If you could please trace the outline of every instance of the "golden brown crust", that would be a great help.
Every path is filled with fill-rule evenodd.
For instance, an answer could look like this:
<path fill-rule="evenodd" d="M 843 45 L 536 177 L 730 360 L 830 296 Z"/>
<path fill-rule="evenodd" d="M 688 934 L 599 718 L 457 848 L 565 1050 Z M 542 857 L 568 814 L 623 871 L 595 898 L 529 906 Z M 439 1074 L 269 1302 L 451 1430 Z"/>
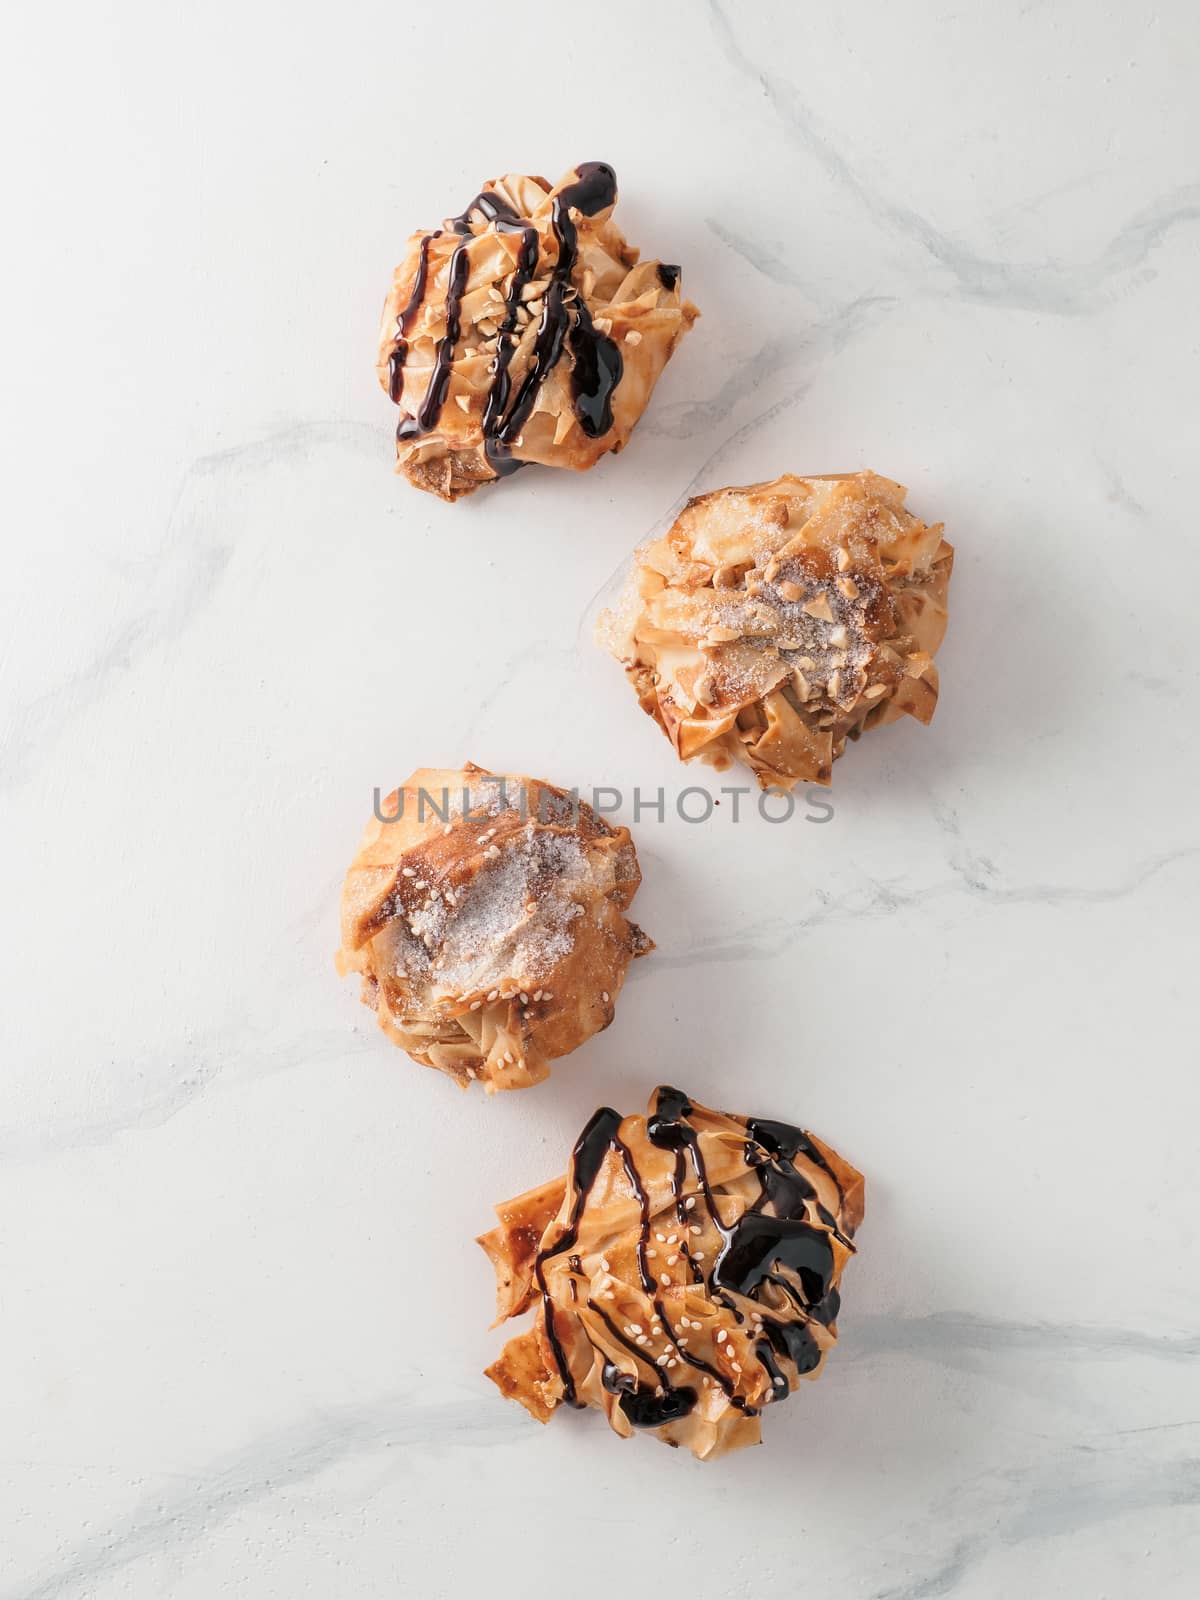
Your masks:
<path fill-rule="evenodd" d="M 361 974 L 363 1001 L 375 1011 L 382 1029 L 417 1061 L 446 1073 L 464 1087 L 477 1078 L 489 1090 L 526 1087 L 548 1076 L 550 1060 L 566 1054 L 609 1023 L 630 961 L 653 945 L 625 915 L 641 879 L 629 830 L 611 826 L 567 792 L 531 778 L 493 774 L 470 764 L 459 770 L 421 769 L 377 809 L 348 872 L 342 894 L 339 972 Z"/>
<path fill-rule="evenodd" d="M 939 525 L 925 525 L 904 509 L 904 488 L 871 472 L 820 478 L 785 477 L 745 487 L 723 489 L 690 501 L 666 536 L 636 551 L 633 570 L 618 608 L 601 619 L 599 639 L 623 664 L 643 709 L 657 720 L 683 761 L 699 756 L 722 768 L 739 758 L 753 769 L 761 786 L 790 788 L 799 781 L 827 784 L 848 739 L 907 714 L 928 724 L 938 699 L 938 675 L 932 659 L 944 636 L 953 551 Z"/>
<path fill-rule="evenodd" d="M 485 413 L 497 379 L 497 355 L 506 346 L 507 400 L 502 412 L 512 418 L 525 379 L 539 374 L 536 352 L 550 287 L 562 263 L 562 245 L 555 227 L 554 202 L 580 178 L 575 168 L 553 187 L 545 179 L 509 174 L 488 184 L 482 194 L 524 221 L 536 243 L 536 263 L 522 281 L 522 231 L 513 224 L 501 224 L 477 204 L 436 231 L 413 234 L 384 304 L 377 360 L 380 381 L 401 409 L 396 468 L 416 486 L 451 502 L 497 478 L 497 465 L 537 463 L 580 471 L 625 445 L 678 341 L 700 313 L 680 292 L 678 269 L 639 259 L 612 220 L 612 203 L 590 215 L 572 208 L 568 216 L 577 238 L 576 256 L 565 276 L 565 333 L 560 356 L 545 369 L 516 436 L 501 449 L 495 448 L 496 417 L 485 427 Z M 618 350 L 622 373 L 610 396 L 611 425 L 596 433 L 577 405 L 573 385 L 577 357 L 572 337 L 582 312 L 587 321 Z M 430 392 L 457 299 L 452 276 L 456 252 L 465 245 L 466 267 L 444 397 L 426 426 L 413 427 Z M 514 327 L 506 332 L 505 320 L 515 285 Z"/>
<path fill-rule="evenodd" d="M 816 1374 L 836 1338 L 839 1281 L 863 1213 L 864 1178 L 828 1146 L 800 1129 L 711 1111 L 671 1089 L 658 1089 L 646 1116 L 622 1118 L 605 1107 L 596 1113 L 576 1144 L 569 1174 L 496 1208 L 500 1225 L 479 1239 L 497 1273 L 499 1321 L 535 1307 L 534 1324 L 509 1342 L 486 1375 L 543 1423 L 562 1402 L 602 1409 L 614 1431 L 626 1437 L 637 1427 L 706 1459 L 760 1440 L 759 1413 Z"/>

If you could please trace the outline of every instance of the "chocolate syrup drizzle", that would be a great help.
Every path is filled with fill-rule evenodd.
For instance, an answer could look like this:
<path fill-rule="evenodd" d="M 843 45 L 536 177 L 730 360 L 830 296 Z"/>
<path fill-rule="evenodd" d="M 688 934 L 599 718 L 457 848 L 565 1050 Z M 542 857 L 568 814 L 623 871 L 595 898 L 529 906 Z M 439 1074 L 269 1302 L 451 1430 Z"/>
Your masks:
<path fill-rule="evenodd" d="M 423 302 L 427 284 L 429 247 L 432 240 L 442 236 L 438 230 L 423 237 L 420 244 L 417 269 L 411 294 L 408 302 L 397 318 L 398 338 L 389 359 L 389 393 L 393 403 L 398 403 L 402 390 L 403 372 L 408 350 L 407 337 L 414 317 Z"/>
<path fill-rule="evenodd" d="M 512 451 L 536 403 L 539 391 L 567 348 L 570 352 L 572 401 L 578 423 L 588 438 L 602 437 L 613 425 L 612 398 L 624 372 L 621 354 L 615 342 L 597 330 L 581 295 L 572 289 L 571 276 L 578 261 L 578 232 L 570 210 L 592 217 L 616 203 L 616 178 L 611 166 L 593 161 L 576 167 L 577 178 L 553 198 L 550 223 L 559 249 L 544 296 L 530 367 L 513 398 L 509 367 L 518 342 L 517 325 L 524 287 L 534 278 L 539 258 L 539 230 L 493 191 L 482 190 L 448 226 L 464 239 L 451 257 L 445 307 L 446 333 L 438 342 L 433 373 L 415 416 L 401 418 L 397 431 L 398 443 L 420 438 L 436 426 L 448 394 L 450 372 L 461 331 L 461 305 L 469 275 L 468 243 L 479 220 L 503 233 L 520 233 L 521 243 L 509 285 L 481 423 L 485 453 L 497 476 L 507 475 L 526 463 L 513 459 Z M 397 342 L 390 358 L 390 394 L 395 402 L 400 398 L 409 327 L 426 291 L 429 241 L 435 234 L 424 237 L 412 297 L 398 319 Z M 660 281 L 670 289 L 678 280 L 678 268 L 659 268 Z"/>
<path fill-rule="evenodd" d="M 777 1358 L 790 1360 L 801 1377 L 819 1366 L 822 1351 L 807 1323 L 832 1324 L 841 1302 L 830 1282 L 835 1264 L 830 1235 L 854 1249 L 794 1161 L 801 1154 L 832 1178 L 841 1202 L 842 1189 L 832 1168 L 804 1131 L 776 1121 L 749 1120 L 744 1158 L 759 1178 L 761 1193 L 755 1202 L 731 1228 L 724 1225 L 710 1184 L 697 1132 L 687 1120 L 694 1108 L 682 1092 L 665 1086 L 659 1090 L 645 1128 L 651 1144 L 676 1154 L 671 1186 L 684 1240 L 678 1252 L 689 1264 L 693 1283 L 704 1283 L 705 1275 L 688 1250 L 685 1231 L 692 1220 L 683 1193 L 688 1156 L 710 1218 L 723 1243 L 712 1269 L 709 1290 L 742 1324 L 746 1320 L 733 1296 L 762 1302 L 758 1290 L 767 1282 L 781 1291 L 799 1319 L 778 1320 L 779 1313 L 764 1305 L 763 1325 L 754 1352 L 772 1380 L 772 1398 L 785 1398 L 790 1386 Z M 673 1350 L 679 1345 L 646 1257 L 651 1225 L 650 1199 L 632 1154 L 620 1136 L 621 1117 L 606 1106 L 594 1114 L 574 1147 L 568 1183 L 574 1195 L 567 1225 L 556 1241 L 537 1255 L 534 1274 L 542 1297 L 546 1330 L 568 1404 L 582 1406 L 554 1321 L 555 1309 L 546 1285 L 545 1262 L 576 1249 L 581 1218 L 602 1164 L 610 1151 L 617 1153 L 641 1210 L 636 1254 L 642 1286 Z M 627 1335 L 600 1304 L 589 1298 L 587 1307 L 603 1321 L 614 1343 L 627 1350 L 635 1364 L 653 1374 L 652 1389 L 610 1360 L 604 1361 L 600 1380 L 634 1427 L 657 1427 L 688 1415 L 699 1399 L 694 1388 L 673 1382 L 668 1368 Z M 732 1378 L 694 1353 L 678 1351 L 681 1361 L 717 1382 L 733 1405 L 753 1417 L 758 1411 L 736 1392 Z M 572 1271 L 581 1271 L 580 1259 L 574 1252 L 569 1258 Z M 810 1207 L 817 1212 L 821 1227 L 808 1221 Z"/>
<path fill-rule="evenodd" d="M 550 1249 L 539 1252 L 535 1262 L 535 1277 L 542 1296 L 546 1330 L 564 1388 L 564 1398 L 568 1404 L 580 1408 L 573 1379 L 554 1322 L 554 1306 L 547 1289 L 544 1270 L 546 1261 L 569 1250 L 573 1251 L 578 1240 L 578 1227 L 592 1187 L 604 1158 L 616 1137 L 622 1118 L 613 1108 L 603 1107 L 595 1112 L 577 1141 L 573 1151 L 568 1183 L 574 1190 L 574 1199 L 567 1227 Z"/>

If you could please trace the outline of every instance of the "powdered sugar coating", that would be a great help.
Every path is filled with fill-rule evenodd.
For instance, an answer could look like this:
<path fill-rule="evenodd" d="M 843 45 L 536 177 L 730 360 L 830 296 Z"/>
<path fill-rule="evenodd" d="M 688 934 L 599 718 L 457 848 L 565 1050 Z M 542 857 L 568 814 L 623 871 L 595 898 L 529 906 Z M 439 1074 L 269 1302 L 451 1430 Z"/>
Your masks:
<path fill-rule="evenodd" d="M 377 809 L 343 887 L 341 970 L 363 975 L 363 1000 L 374 1009 L 385 1032 L 418 1060 L 467 1083 L 478 1078 L 490 1089 L 524 1086 L 546 1076 L 549 1061 L 609 1024 L 629 961 L 653 947 L 641 930 L 623 916 L 641 879 L 628 830 L 613 827 L 570 793 L 531 779 L 502 778 L 471 766 L 458 772 L 417 772 Z"/>

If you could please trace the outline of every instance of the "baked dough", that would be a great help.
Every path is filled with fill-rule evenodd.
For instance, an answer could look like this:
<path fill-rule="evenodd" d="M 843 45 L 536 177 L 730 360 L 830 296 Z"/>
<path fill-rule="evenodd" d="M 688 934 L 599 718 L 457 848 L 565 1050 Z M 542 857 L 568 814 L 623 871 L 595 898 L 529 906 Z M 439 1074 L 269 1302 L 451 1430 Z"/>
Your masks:
<path fill-rule="evenodd" d="M 385 1033 L 418 1062 L 444 1072 L 464 1087 L 479 1079 L 488 1091 L 528 1087 L 549 1075 L 548 1061 L 566 1054 L 611 1022 L 630 960 L 653 948 L 650 940 L 624 916 L 642 879 L 629 830 L 611 826 L 568 792 L 529 777 L 496 775 L 470 763 L 460 770 L 421 769 L 377 808 L 345 879 L 341 907 L 342 941 L 337 970 L 362 975 L 362 1001 L 374 1010 Z"/>
<path fill-rule="evenodd" d="M 379 380 L 401 410 L 397 434 L 398 469 L 416 486 L 451 501 L 530 462 L 583 471 L 625 445 L 680 337 L 699 314 L 680 294 L 680 268 L 653 260 L 641 262 L 611 219 L 617 184 L 612 168 L 592 161 L 575 168 L 553 187 L 544 178 L 508 175 L 488 183 L 460 216 L 446 220 L 441 229 L 412 235 L 384 306 L 378 354 Z"/>
<path fill-rule="evenodd" d="M 933 659 L 945 632 L 953 552 L 938 524 L 927 526 L 904 508 L 905 488 L 872 472 L 809 478 L 786 475 L 770 482 L 719 490 L 690 501 L 667 534 L 637 551 L 622 599 L 600 620 L 599 640 L 622 662 L 643 709 L 660 724 L 683 761 L 699 756 L 724 769 L 739 757 L 754 771 L 763 790 L 802 782 L 830 783 L 833 762 L 861 732 L 908 715 L 928 724 L 938 698 L 938 675 Z"/>
<path fill-rule="evenodd" d="M 863 1214 L 864 1180 L 824 1143 L 797 1127 L 710 1111 L 677 1090 L 659 1087 L 651 1097 L 648 1115 L 623 1118 L 607 1107 L 596 1112 L 575 1145 L 568 1174 L 495 1208 L 500 1225 L 480 1239 L 497 1275 L 498 1323 L 534 1308 L 534 1325 L 508 1343 L 486 1375 L 542 1423 L 562 1404 L 600 1408 L 614 1431 L 627 1438 L 637 1427 L 706 1459 L 760 1440 L 760 1412 L 816 1375 L 835 1338 L 840 1299 L 838 1284 Z"/>

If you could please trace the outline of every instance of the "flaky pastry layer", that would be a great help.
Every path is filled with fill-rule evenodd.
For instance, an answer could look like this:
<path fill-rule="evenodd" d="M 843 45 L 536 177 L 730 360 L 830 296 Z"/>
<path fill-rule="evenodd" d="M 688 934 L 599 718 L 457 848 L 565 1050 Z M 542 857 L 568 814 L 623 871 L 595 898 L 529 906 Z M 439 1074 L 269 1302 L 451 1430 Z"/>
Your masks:
<path fill-rule="evenodd" d="M 661 725 L 682 760 L 698 756 L 723 769 L 739 758 L 754 771 L 762 788 L 791 787 L 799 781 L 827 784 L 848 740 L 907 714 L 928 724 L 938 701 L 938 675 L 933 659 L 944 635 L 953 552 L 939 525 L 925 525 L 904 508 L 905 488 L 868 471 L 849 475 L 809 478 L 789 476 L 745 487 L 723 489 L 691 500 L 667 534 L 635 552 L 633 569 L 617 607 L 601 617 L 598 640 L 622 662 L 643 709 Z"/>
<path fill-rule="evenodd" d="M 342 946 L 337 958 L 338 972 L 361 974 L 363 998 L 388 1036 L 418 1062 L 446 1073 L 464 1087 L 478 1079 L 488 1091 L 526 1087 L 548 1076 L 550 1060 L 565 1055 L 613 1020 L 616 1000 L 630 961 L 652 948 L 652 941 L 625 916 L 642 878 L 629 830 L 611 826 L 568 792 L 529 777 L 493 774 L 470 763 L 460 770 L 419 769 L 377 808 L 346 876 L 341 903 Z"/>
<path fill-rule="evenodd" d="M 706 1459 L 760 1440 L 760 1413 L 817 1374 L 836 1337 L 840 1278 L 863 1214 L 864 1179 L 828 1146 L 796 1126 L 710 1111 L 673 1088 L 657 1089 L 646 1116 L 626 1117 L 602 1107 L 577 1140 L 568 1174 L 497 1207 L 499 1226 L 479 1239 L 497 1273 L 498 1323 L 533 1308 L 533 1326 L 509 1341 L 487 1376 L 543 1423 L 563 1404 L 603 1410 L 614 1432 L 627 1437 L 637 1428 Z"/>
<path fill-rule="evenodd" d="M 463 212 L 437 230 L 413 234 L 384 306 L 378 353 L 379 379 L 399 408 L 397 467 L 417 486 L 451 501 L 530 462 L 585 471 L 605 453 L 623 449 L 677 343 L 699 313 L 680 293 L 680 268 L 653 260 L 641 262 L 612 220 L 617 184 L 611 167 L 593 161 L 575 168 L 553 187 L 543 178 L 509 174 L 488 184 Z"/>

